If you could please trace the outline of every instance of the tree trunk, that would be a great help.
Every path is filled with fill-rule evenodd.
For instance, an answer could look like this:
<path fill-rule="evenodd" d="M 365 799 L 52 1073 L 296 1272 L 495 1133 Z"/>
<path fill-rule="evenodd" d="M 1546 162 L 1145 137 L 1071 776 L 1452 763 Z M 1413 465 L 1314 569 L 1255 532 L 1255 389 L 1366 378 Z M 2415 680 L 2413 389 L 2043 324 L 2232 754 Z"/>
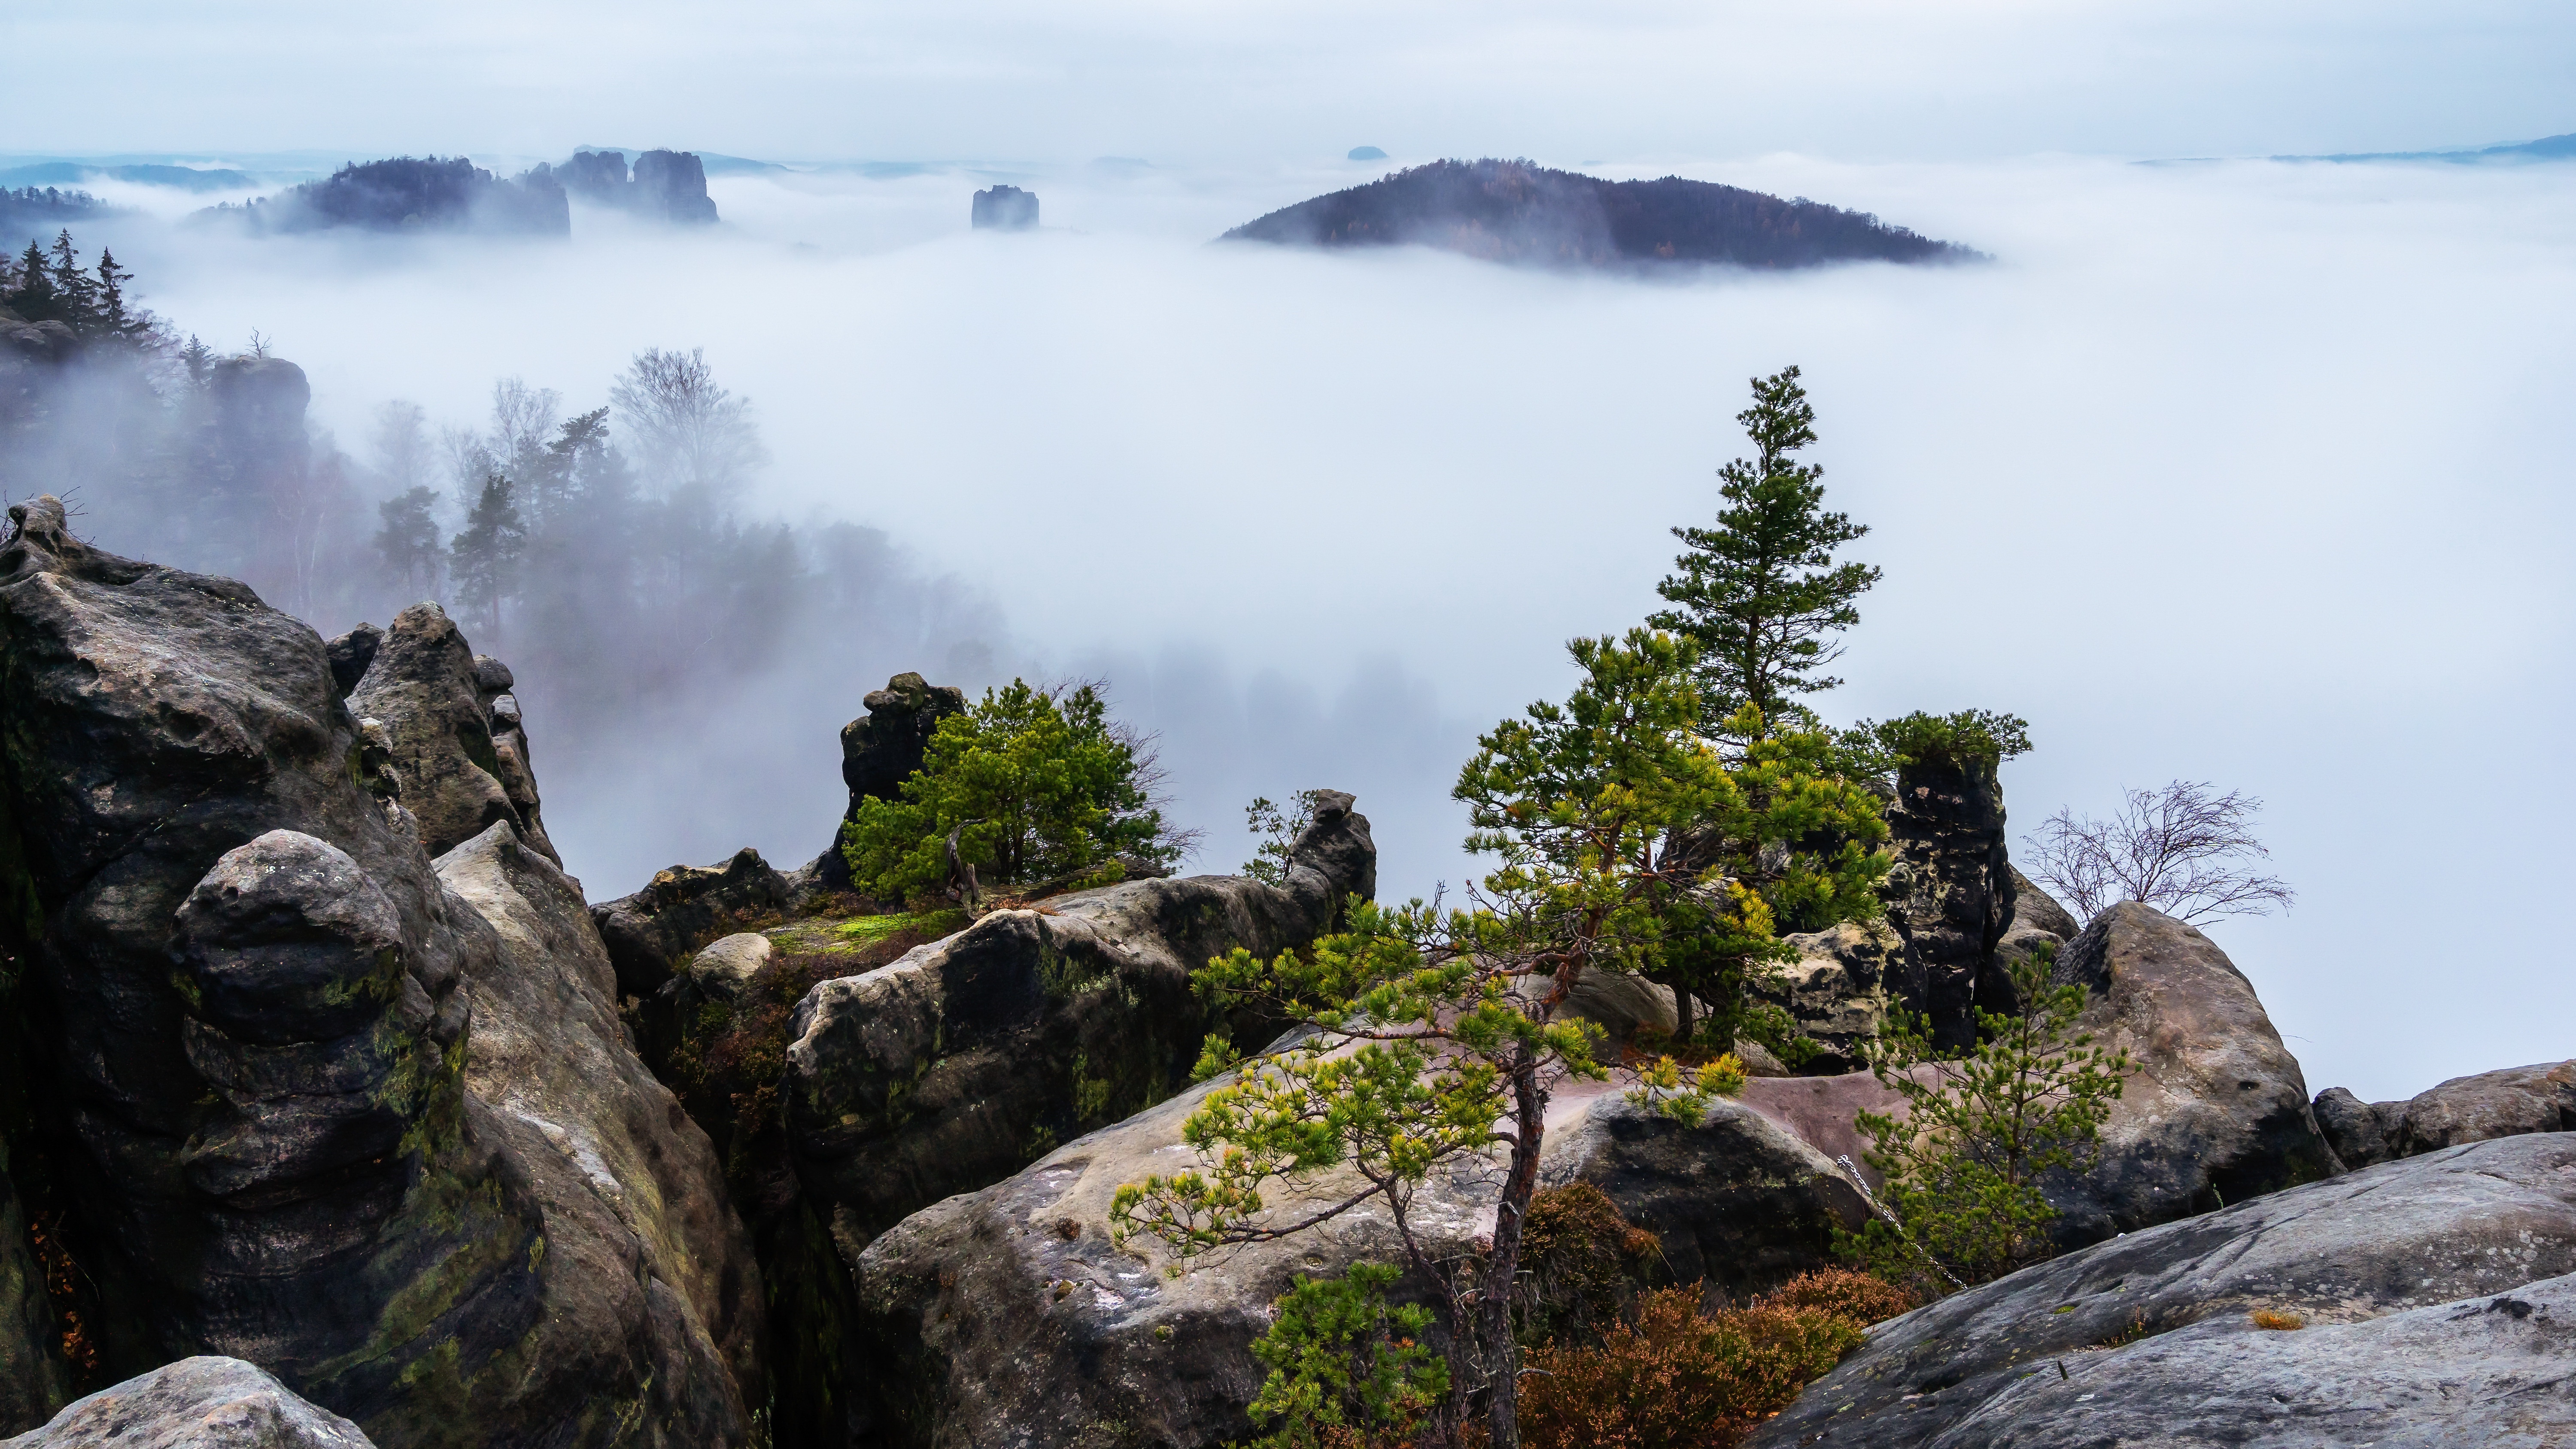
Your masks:
<path fill-rule="evenodd" d="M 1508 1170 L 1497 1206 L 1497 1216 L 1479 1303 L 1479 1334 L 1488 1374 L 1490 1449 L 1518 1449 L 1517 1416 L 1517 1349 L 1511 1329 L 1510 1309 L 1515 1288 L 1526 1211 L 1534 1195 L 1544 1130 L 1545 1095 L 1539 1090 L 1536 1065 L 1524 1056 L 1512 1069 L 1515 1139 Z"/>
<path fill-rule="evenodd" d="M 1684 983 L 1678 978 L 1666 983 L 1673 990 L 1677 1023 L 1675 1041 L 1676 1046 L 1687 1044 L 1692 1038 L 1694 1029 L 1692 996 Z"/>

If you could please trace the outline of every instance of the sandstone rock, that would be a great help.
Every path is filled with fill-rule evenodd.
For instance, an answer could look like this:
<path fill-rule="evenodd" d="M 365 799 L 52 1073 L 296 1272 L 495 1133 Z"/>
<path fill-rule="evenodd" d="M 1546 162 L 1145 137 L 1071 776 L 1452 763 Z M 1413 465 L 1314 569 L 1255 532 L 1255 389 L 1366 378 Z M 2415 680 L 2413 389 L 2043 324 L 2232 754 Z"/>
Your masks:
<path fill-rule="evenodd" d="M 868 799 L 898 800 L 901 784 L 923 766 L 928 743 L 941 720 L 964 711 L 967 703 L 961 688 L 930 685 L 919 673 L 907 672 L 892 676 L 884 689 L 869 692 L 862 700 L 869 714 L 849 722 L 841 731 L 842 773 L 849 800 L 843 821 L 855 819 L 861 803 Z M 811 888 L 846 892 L 852 884 L 846 862 L 840 854 L 837 827 L 834 841 L 798 875 L 808 878 Z"/>
<path fill-rule="evenodd" d="M 515 701 L 496 715 L 495 704 L 508 699 L 507 668 L 483 671 L 458 628 L 434 602 L 403 609 L 386 631 L 364 626 L 328 646 L 335 680 L 354 669 L 356 682 L 344 687 L 352 713 L 383 724 L 402 801 L 432 853 L 444 853 L 505 819 L 533 849 L 560 861 L 545 834 Z"/>
<path fill-rule="evenodd" d="M 2346 1165 L 2356 1166 L 2410 1156 L 2464 1143 L 2526 1133 L 2576 1130 L 2576 1060 L 2511 1068 L 2446 1081 L 2408 1101 L 2365 1104 L 2340 1087 L 2319 1095 L 2311 1109 Z"/>
<path fill-rule="evenodd" d="M 542 1136 L 567 1187 L 609 1210 L 600 1256 L 623 1269 L 595 1285 L 602 1301 L 572 1315 L 582 1323 L 650 1322 L 654 1360 L 721 1366 L 669 1386 L 694 1400 L 659 1406 L 686 1442 L 725 1442 L 740 1438 L 763 1397 L 761 1277 L 745 1229 L 723 1187 L 723 1168 L 705 1134 L 638 1057 L 619 1022 L 616 978 L 575 882 L 520 840 L 504 820 L 436 860 L 440 881 L 493 927 L 502 949 L 467 962 L 473 1029 L 465 1082 L 484 1102 Z M 552 1251 L 568 1251 L 567 1233 L 557 1227 Z M 549 1207 L 550 1226 L 565 1216 Z M 540 1174 L 541 1193 L 555 1180 Z"/>
<path fill-rule="evenodd" d="M 1608 1045 L 1626 1045 L 1642 1028 L 1670 1035 L 1677 1029 L 1678 1017 L 1672 989 L 1631 974 L 1595 971 L 1582 976 L 1560 1010 L 1563 1015 L 1594 1023 L 1602 1028 Z"/>
<path fill-rule="evenodd" d="M 2096 1444 L 2390 1445 L 2549 1444 L 2576 1438 L 2576 1403 L 2564 1369 L 2576 1346 L 2576 1136 L 2558 1132 L 2481 1142 L 2318 1182 L 2096 1245 L 1950 1297 L 1873 1331 L 1870 1343 L 1753 1436 L 1755 1449 L 1822 1443 L 1889 1449 Z M 2296 1331 L 2263 1331 L 2248 1318 L 2257 1309 L 2301 1314 L 2310 1326 Z"/>
<path fill-rule="evenodd" d="M 2403 1103 L 2372 1104 L 2362 1102 L 2346 1088 L 2332 1088 L 2318 1095 L 2311 1104 L 2311 1113 L 2339 1159 L 2350 1169 L 2390 1160 L 2397 1155 L 2390 1150 L 2388 1139 L 2390 1120 L 2382 1111 L 2402 1111 Z"/>
<path fill-rule="evenodd" d="M 2000 1010 L 2009 1004 L 1992 979 L 1992 954 L 2015 910 L 2015 879 L 2007 859 L 2002 791 L 1991 760 L 1965 767 L 1937 758 L 1904 765 L 1898 773 L 1896 798 L 1885 811 L 1896 865 L 1881 886 L 1889 924 L 1905 944 L 1904 972 L 1889 988 L 1909 1009 L 1929 1014 L 1936 1044 L 1960 1046 L 1975 1038 L 1974 1004 Z"/>
<path fill-rule="evenodd" d="M 1118 1185 L 1194 1163 L 1179 1127 L 1209 1088 L 1201 1086 L 1057 1151 L 1002 1184 L 921 1210 L 878 1239 L 856 1260 L 867 1353 L 879 1370 L 860 1433 L 881 1446 L 1090 1446 L 1113 1424 L 1131 1441 L 1197 1449 L 1243 1438 L 1252 1428 L 1244 1412 L 1265 1373 L 1248 1349 L 1296 1274 L 1337 1275 L 1355 1261 L 1401 1261 L 1395 1232 L 1375 1203 L 1288 1239 L 1226 1251 L 1168 1278 L 1160 1249 L 1112 1245 L 1106 1212 Z M 1551 1104 L 1544 1182 L 1595 1181 L 1631 1219 L 1660 1233 L 1674 1273 L 1685 1281 L 1702 1275 L 1731 1292 L 1757 1291 L 1824 1261 L 1833 1227 L 1856 1227 L 1863 1205 L 1836 1170 L 1755 1109 L 1721 1101 L 1699 1126 L 1687 1129 L 1596 1088 L 1563 1092 Z M 1437 1256 L 1464 1254 L 1491 1225 L 1494 1165 L 1478 1160 L 1424 1185 L 1407 1214 Z M 1345 1170 L 1294 1188 L 1264 1189 L 1279 1221 L 1348 1195 L 1358 1182 Z"/>
<path fill-rule="evenodd" d="M 1328 791 L 1291 853 L 1283 886 L 1233 876 L 1139 881 L 1054 898 L 1033 909 L 992 911 L 968 929 L 866 974 L 821 982 L 797 1007 L 788 1054 L 786 1110 L 800 1175 L 849 1257 L 912 1211 L 999 1180 L 1064 1141 L 1151 1106 L 1186 1084 L 1206 1033 L 1226 1024 L 1204 1012 L 1189 984 L 1190 972 L 1239 945 L 1264 956 L 1307 941 L 1331 926 L 1352 894 L 1373 894 L 1375 848 L 1349 794 Z"/>
<path fill-rule="evenodd" d="M 2066 907 L 2007 862 L 2013 888 L 2013 906 L 2007 930 L 2034 929 L 2070 941 L 2081 932 L 2082 925 Z"/>
<path fill-rule="evenodd" d="M 616 972 L 620 995 L 651 999 L 680 967 L 708 942 L 760 921 L 774 919 L 794 903 L 797 891 L 753 849 L 747 846 L 720 868 L 676 865 L 657 873 L 643 891 L 589 908 Z"/>
<path fill-rule="evenodd" d="M 2102 1163 L 2086 1175 L 2054 1174 L 2043 1187 L 2061 1213 L 2054 1232 L 2062 1245 L 2082 1244 L 2332 1175 L 2342 1169 L 2310 1114 L 2304 1079 L 2246 979 L 2202 932 L 2142 904 L 2129 901 L 2102 912 L 2059 957 L 2056 980 L 2085 984 L 2092 997 L 2080 1020 L 2102 1046 L 2126 1050 L 2140 1065 L 2103 1130 Z"/>
<path fill-rule="evenodd" d="M 6 913 L 35 1133 L 10 1143 L 12 1166 L 38 1160 L 65 1208 L 62 1241 L 100 1305 L 87 1330 L 112 1375 L 211 1350 L 257 1361 L 305 1397 L 359 1421 L 380 1445 L 407 1446 L 740 1443 L 742 1431 L 691 1417 L 689 1407 L 734 1392 L 723 1367 L 667 1351 L 687 1339 L 678 1295 L 644 1282 L 631 1234 L 535 1128 L 491 1109 L 465 1086 L 469 981 L 490 980 L 504 943 L 482 916 L 442 887 L 410 813 L 368 789 L 358 723 L 343 705 L 322 640 L 239 584 L 112 557 L 70 538 L 54 499 L 12 507 L 14 533 L 0 549 L 0 712 L 5 712 Z"/>
<path fill-rule="evenodd" d="M 1033 229 L 1038 225 L 1039 201 L 1035 194 L 1010 185 L 997 185 L 991 188 L 974 193 L 971 215 L 972 228 L 1018 230 Z"/>
<path fill-rule="evenodd" d="M 1821 1075 L 1855 1071 L 1862 1067 L 1861 1045 L 1876 1038 L 1886 1020 L 1892 984 L 1903 979 L 1908 969 L 1905 943 L 1889 923 L 1841 923 L 1825 931 L 1790 935 L 1782 938 L 1800 952 L 1800 960 L 1782 967 L 1777 981 L 1755 987 L 1757 996 L 1789 1011 L 1800 1031 L 1824 1049 L 1823 1054 L 1802 1065 L 1802 1070 Z"/>
<path fill-rule="evenodd" d="M 372 1441 L 352 1422 L 300 1399 L 270 1374 L 249 1363 L 226 1357 L 189 1357 L 78 1400 L 39 1430 L 0 1442 L 0 1449 L 375 1449 Z"/>

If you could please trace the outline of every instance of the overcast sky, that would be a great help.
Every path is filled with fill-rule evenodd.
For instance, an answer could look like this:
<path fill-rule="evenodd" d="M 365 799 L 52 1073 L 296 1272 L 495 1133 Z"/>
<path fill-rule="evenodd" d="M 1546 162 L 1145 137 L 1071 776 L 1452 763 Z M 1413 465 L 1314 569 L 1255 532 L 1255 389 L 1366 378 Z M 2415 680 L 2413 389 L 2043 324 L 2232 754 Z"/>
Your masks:
<path fill-rule="evenodd" d="M 999 608 L 1003 668 L 1106 673 L 1127 712 L 1164 732 L 1186 821 L 1217 832 L 1202 868 L 1234 866 L 1242 801 L 1315 783 L 1358 790 L 1400 895 L 1465 873 L 1448 786 L 1478 729 L 1569 682 L 1561 641 L 1633 623 L 1670 559 L 1666 525 L 1706 518 L 1748 375 L 1799 361 L 1816 396 L 1832 501 L 1875 529 L 1858 553 L 1886 570 L 1825 709 L 1835 720 L 1977 706 L 2026 715 L 2040 749 L 2006 770 L 2015 829 L 2180 776 L 2253 792 L 2300 906 L 2282 919 L 2215 926 L 2321 1087 L 2403 1097 L 2453 1074 L 2568 1055 L 2576 972 L 2548 922 L 2570 878 L 2576 600 L 2576 166 L 2127 165 L 2128 158 L 2407 149 L 2576 132 L 2576 9 L 2563 4 L 1043 5 L 18 4 L 0 15 L 12 100 L 0 153 L 560 156 L 574 144 L 669 145 L 754 157 L 916 159 L 1015 169 L 1043 195 L 1048 230 L 1025 238 L 966 233 L 970 171 L 718 179 L 719 229 L 652 234 L 583 211 L 570 244 L 238 238 L 165 226 L 115 238 L 161 312 L 228 348 L 259 328 L 313 376 L 315 418 L 354 448 L 386 398 L 470 424 L 496 376 L 521 375 L 585 410 L 636 348 L 695 345 L 755 403 L 776 456 L 762 506 L 873 523 Z M 1426 253 L 1349 257 L 1204 247 L 1225 226 L 1378 172 L 1339 159 L 1363 143 L 1407 160 L 1514 152 L 1626 176 L 1671 171 L 1848 205 L 1994 254 L 1994 265 L 1638 282 L 1508 270 Z M 530 719 L 553 832 L 598 898 L 752 843 L 784 862 L 811 855 L 838 809 L 833 729 L 885 675 L 937 659 L 812 660 L 849 687 L 793 717 L 753 690 L 722 739 L 666 742 L 731 772 L 720 799 L 633 787 L 656 743 L 589 755 Z M 209 198 L 103 186 L 114 199 L 172 216 Z"/>
<path fill-rule="evenodd" d="M 900 0 L 896 3 L 463 0 L 404 6 L 326 0 L 11 0 L 0 22 L 12 73 L 0 151 L 401 149 L 549 155 L 579 144 L 670 145 L 781 159 L 1314 157 L 1372 143 L 1403 154 L 1526 153 L 1566 158 L 1729 157 L 1785 150 L 1855 159 L 1966 158 L 2066 151 L 2134 156 L 2398 149 L 2522 139 L 2576 129 L 2565 102 L 2576 67 L 2576 10 L 2558 0 L 2089 0 L 1559 0 L 1195 0 Z"/>

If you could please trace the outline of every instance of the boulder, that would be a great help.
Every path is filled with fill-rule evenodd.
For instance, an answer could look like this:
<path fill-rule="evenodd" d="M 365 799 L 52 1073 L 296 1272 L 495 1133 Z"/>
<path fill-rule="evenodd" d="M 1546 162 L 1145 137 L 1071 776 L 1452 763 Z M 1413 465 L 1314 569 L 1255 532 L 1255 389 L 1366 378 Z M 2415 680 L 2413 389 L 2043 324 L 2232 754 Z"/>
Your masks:
<path fill-rule="evenodd" d="M 264 1370 L 235 1358 L 203 1356 L 182 1359 L 78 1400 L 38 1430 L 0 1442 L 0 1449 L 374 1449 L 373 1442 L 352 1422 L 303 1400 Z"/>
<path fill-rule="evenodd" d="M 1122 1249 L 1108 1237 L 1108 1207 L 1119 1185 L 1195 1163 L 1179 1132 L 1212 1083 L 1066 1146 L 999 1185 L 923 1209 L 874 1241 L 856 1260 L 865 1354 L 879 1369 L 858 1430 L 868 1443 L 889 1446 L 1082 1446 L 1112 1440 L 1199 1449 L 1245 1438 L 1254 1429 L 1244 1413 L 1265 1372 L 1248 1350 L 1296 1274 L 1337 1275 L 1355 1261 L 1401 1262 L 1400 1243 L 1375 1202 L 1304 1233 L 1214 1254 L 1174 1277 L 1161 1250 L 1138 1238 Z M 1550 1107 L 1542 1184 L 1594 1181 L 1632 1221 L 1660 1233 L 1672 1273 L 1737 1293 L 1759 1291 L 1826 1261 L 1834 1227 L 1857 1227 L 1864 1205 L 1839 1172 L 1760 1111 L 1723 1101 L 1691 1128 L 1630 1105 L 1621 1094 L 1590 1086 L 1558 1093 Z M 1495 1163 L 1474 1159 L 1425 1183 L 1407 1215 L 1436 1258 L 1470 1255 L 1491 1226 Z M 1283 1222 L 1351 1194 L 1360 1181 L 1346 1168 L 1302 1184 L 1264 1187 L 1272 1219 Z"/>
<path fill-rule="evenodd" d="M 869 713 L 846 724 L 841 732 L 842 774 L 849 797 L 843 821 L 854 820 L 863 801 L 870 799 L 898 800 L 901 784 L 923 766 L 929 741 L 941 721 L 967 708 L 961 688 L 930 685 L 919 673 L 907 672 L 891 676 L 885 688 L 868 693 L 862 700 Z M 798 875 L 804 888 L 843 892 L 853 888 L 848 866 L 840 851 L 837 827 L 834 841 Z"/>
<path fill-rule="evenodd" d="M 971 211 L 971 226 L 976 229 L 1026 230 L 1037 228 L 1039 217 L 1039 200 L 1034 193 L 1013 186 L 998 185 L 974 193 Z"/>
<path fill-rule="evenodd" d="M 2313 1113 L 2346 1166 L 2358 1166 L 2411 1156 L 2469 1142 L 2534 1132 L 2576 1131 L 2576 1060 L 2504 1069 L 2448 1080 L 2406 1102 L 2362 1103 L 2346 1089 L 2333 1088 L 2315 1098 Z"/>
<path fill-rule="evenodd" d="M 2082 983 L 2091 995 L 2079 1022 L 2105 1047 L 2126 1051 L 2138 1064 L 2102 1133 L 2102 1160 L 2087 1173 L 2053 1172 L 2042 1188 L 2061 1212 L 2053 1231 L 2061 1246 L 2078 1245 L 2325 1177 L 2343 1170 L 2310 1113 L 2302 1071 L 2270 1022 L 2251 984 L 2201 931 L 2138 902 L 2127 902 L 2103 911 L 2058 958 L 2056 981 Z"/>
<path fill-rule="evenodd" d="M 2056 936 L 2062 940 L 2071 940 L 2081 932 L 2083 923 L 2077 920 L 2071 911 L 2008 863 L 2007 868 L 2013 888 L 2013 905 L 2007 928 L 2008 932 L 2029 929 Z"/>
<path fill-rule="evenodd" d="M 414 816 L 379 790 L 320 638 L 239 584 L 108 556 L 70 537 L 55 499 L 12 506 L 13 533 L 0 548 L 0 710 L 11 722 L 0 779 L 0 939 L 13 959 L 32 1134 L 10 1142 L 11 1168 L 37 1166 L 63 1209 L 57 1243 L 97 1306 L 83 1326 L 104 1373 L 126 1376 L 193 1353 L 250 1358 L 387 1446 L 742 1443 L 749 1426 L 695 1412 L 740 1396 L 723 1364 L 690 1357 L 679 1295 L 653 1281 L 613 1210 L 537 1128 L 467 1089 L 471 985 L 504 971 L 502 936 L 437 877 Z"/>
<path fill-rule="evenodd" d="M 1869 1343 L 1752 1436 L 1754 1449 L 1825 1443 L 1889 1448 L 2139 1444 L 2306 1446 L 2350 1443 L 2545 1445 L 2576 1440 L 2576 1403 L 2564 1369 L 2576 1352 L 2576 1134 L 2551 1133 L 2482 1142 L 2363 1170 L 2104 1242 L 1941 1300 L 1873 1330 Z M 2294 1332 L 2258 1328 L 2250 1315 L 2267 1310 L 2306 1322 Z"/>
<path fill-rule="evenodd" d="M 1788 935 L 1782 939 L 1800 952 L 1799 960 L 1782 966 L 1775 978 L 1755 985 L 1754 995 L 1788 1011 L 1801 1033 L 1822 1047 L 1821 1054 L 1802 1064 L 1801 1070 L 1821 1075 L 1852 1072 L 1863 1067 L 1862 1045 L 1878 1037 L 1890 1006 L 1890 986 L 1904 979 L 1908 969 L 1905 942 L 1885 920 L 1867 923 L 1844 922 L 1824 931 Z"/>
<path fill-rule="evenodd" d="M 588 1285 L 603 1301 L 574 1308 L 575 1322 L 604 1324 L 642 1320 L 651 1325 L 650 1358 L 711 1370 L 675 1375 L 673 1387 L 702 1401 L 672 1406 L 674 1424 L 695 1424 L 714 1442 L 739 1435 L 763 1397 L 761 1275 L 743 1224 L 723 1187 L 723 1167 L 706 1135 L 639 1058 L 619 1020 L 616 976 L 575 883 L 502 821 L 435 861 L 440 881 L 494 928 L 501 949 L 469 959 L 466 978 L 473 1023 L 466 1086 L 495 1110 L 534 1130 L 559 1160 L 556 1174 L 539 1176 L 540 1193 L 560 1178 L 590 1215 L 605 1206 L 604 1235 L 588 1247 L 613 1268 Z M 569 1233 L 558 1228 L 551 1252 L 576 1251 Z"/>
<path fill-rule="evenodd" d="M 643 891 L 589 908 L 615 970 L 620 995 L 651 999 L 681 966 L 710 941 L 779 917 L 796 901 L 796 889 L 754 849 L 746 846 L 722 867 L 706 868 L 676 865 L 657 873 Z"/>
<path fill-rule="evenodd" d="M 385 631 L 364 625 L 326 646 L 334 681 L 355 675 L 343 688 L 353 714 L 382 726 L 402 804 L 418 822 L 424 842 L 433 854 L 445 852 L 506 820 L 531 847 L 560 863 L 543 827 L 525 739 L 506 666 L 474 655 L 457 627 L 436 603 L 422 603 L 403 610 Z"/>
<path fill-rule="evenodd" d="M 1959 762 L 1935 755 L 1900 766 L 1895 797 L 1885 812 L 1895 864 L 1881 886 L 1887 922 L 1904 944 L 1903 970 L 1888 987 L 1909 1009 L 1928 1015 L 1936 1044 L 1959 1047 L 1975 1039 L 1974 1005 L 2003 1010 L 2011 1004 L 1993 976 L 1993 953 L 2015 911 L 2015 878 L 2007 858 L 2004 805 L 1994 760 Z"/>
<path fill-rule="evenodd" d="M 1375 848 L 1349 794 L 1322 791 L 1312 823 L 1292 846 L 1282 885 L 1234 876 L 1137 881 L 1053 898 L 1033 908 L 991 911 L 967 929 L 865 974 L 820 982 L 799 1004 L 792 1023 L 785 1092 L 787 1122 L 800 1176 L 849 1257 L 905 1216 L 947 1196 L 992 1184 L 1071 1138 L 1139 1112 L 1186 1085 L 1205 1036 L 1229 1023 L 1206 1012 L 1190 987 L 1190 972 L 1239 946 L 1265 956 L 1304 943 L 1333 926 L 1351 895 L 1373 896 Z"/>

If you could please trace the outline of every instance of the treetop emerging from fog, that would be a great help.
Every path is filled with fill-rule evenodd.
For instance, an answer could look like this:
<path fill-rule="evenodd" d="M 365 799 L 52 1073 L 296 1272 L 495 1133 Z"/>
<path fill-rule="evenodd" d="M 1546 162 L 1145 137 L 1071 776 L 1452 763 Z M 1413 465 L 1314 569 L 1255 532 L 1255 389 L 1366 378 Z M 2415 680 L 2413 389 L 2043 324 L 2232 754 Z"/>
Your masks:
<path fill-rule="evenodd" d="M 700 347 L 680 351 L 649 348 L 638 354 L 610 391 L 610 400 L 639 460 L 646 486 L 665 495 L 696 493 L 722 499 L 731 498 L 770 458 L 752 422 L 749 399 L 737 398 L 717 383 Z"/>

